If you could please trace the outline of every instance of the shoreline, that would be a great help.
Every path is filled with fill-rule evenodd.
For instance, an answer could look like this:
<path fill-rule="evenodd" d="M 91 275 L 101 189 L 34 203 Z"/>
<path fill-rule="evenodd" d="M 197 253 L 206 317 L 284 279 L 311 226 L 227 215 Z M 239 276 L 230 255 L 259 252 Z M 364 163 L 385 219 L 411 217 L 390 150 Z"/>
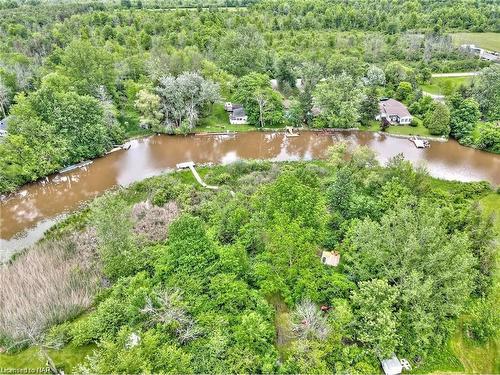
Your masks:
<path fill-rule="evenodd" d="M 444 143 L 448 142 L 451 138 L 437 137 L 433 136 L 415 135 L 397 134 L 385 132 L 378 130 L 363 129 L 358 127 L 346 128 L 314 128 L 296 127 L 297 132 L 303 131 L 327 134 L 338 132 L 347 132 L 351 131 L 360 132 L 368 132 L 380 135 L 384 135 L 395 138 L 408 139 L 415 137 L 432 141 Z M 162 135 L 175 137 L 198 136 L 223 135 L 233 135 L 256 132 L 277 133 L 285 133 L 285 127 L 281 128 L 256 128 L 251 130 L 235 131 L 206 131 L 189 133 L 185 135 L 177 134 L 155 133 L 134 136 L 125 140 L 123 145 L 135 140 L 146 139 L 156 135 Z M 20 192 L 24 186 L 39 182 L 50 177 L 60 174 L 59 170 L 52 173 L 41 177 L 35 180 L 31 181 L 19 186 L 15 190 L 8 192 L 0 193 L 0 203 L 6 201 L 12 196 Z M 92 162 L 107 156 L 111 153 L 108 151 L 102 155 L 88 160 Z M 461 145 L 464 147 L 497 155 L 488 151 L 465 145 Z"/>

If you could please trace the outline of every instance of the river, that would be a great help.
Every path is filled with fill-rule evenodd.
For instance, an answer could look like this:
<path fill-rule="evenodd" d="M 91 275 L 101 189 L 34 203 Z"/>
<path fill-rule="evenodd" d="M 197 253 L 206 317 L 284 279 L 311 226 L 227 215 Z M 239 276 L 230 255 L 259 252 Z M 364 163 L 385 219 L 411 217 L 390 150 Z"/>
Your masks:
<path fill-rule="evenodd" d="M 197 163 L 230 163 L 240 159 L 264 159 L 276 161 L 307 160 L 324 157 L 329 147 L 340 140 L 345 140 L 358 145 L 366 145 L 372 149 L 382 164 L 400 152 L 415 165 L 425 165 L 432 176 L 450 180 L 471 181 L 486 180 L 495 185 L 500 185 L 500 156 L 461 146 L 456 141 L 441 142 L 431 141 L 431 148 L 418 149 L 407 139 L 369 132 L 348 131 L 329 134 L 314 132 L 303 132 L 297 137 L 287 137 L 282 133 L 251 132 L 233 135 L 155 136 L 131 141 L 129 151 L 121 150 L 98 159 L 88 166 L 61 175 L 57 174 L 24 186 L 18 192 L 0 202 L 0 261 L 6 261 L 13 253 L 37 241 L 48 228 L 67 214 L 73 212 L 84 203 L 117 185 L 126 186 L 133 182 L 173 169 L 177 163 L 193 160 Z"/>

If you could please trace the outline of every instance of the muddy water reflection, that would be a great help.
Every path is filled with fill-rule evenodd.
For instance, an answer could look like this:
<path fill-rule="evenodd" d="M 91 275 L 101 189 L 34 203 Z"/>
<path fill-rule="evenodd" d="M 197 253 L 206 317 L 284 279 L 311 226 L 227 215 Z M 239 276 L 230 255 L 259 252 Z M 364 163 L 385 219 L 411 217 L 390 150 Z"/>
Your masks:
<path fill-rule="evenodd" d="M 423 163 L 432 175 L 440 178 L 466 181 L 487 180 L 494 184 L 500 184 L 500 155 L 491 154 L 464 147 L 453 141 L 444 143 L 432 142 L 429 149 L 416 149 L 411 142 L 405 139 L 365 132 L 342 132 L 331 135 L 304 131 L 299 137 L 288 138 L 280 133 L 261 133 L 257 132 L 239 134 L 235 136 L 198 136 L 180 137 L 158 136 L 132 141 L 132 147 L 127 151 L 119 151 L 97 160 L 87 167 L 62 175 L 52 176 L 42 181 L 24 186 L 16 195 L 1 203 L 0 228 L 0 260 L 5 259 L 14 251 L 33 242 L 40 237 L 47 228 L 63 214 L 73 211 L 80 205 L 108 189 L 117 185 L 126 185 L 175 167 L 176 163 L 192 160 L 198 163 L 230 163 L 239 159 L 267 159 L 275 161 L 310 159 L 324 157 L 329 146 L 340 140 L 348 140 L 354 144 L 367 145 L 376 152 L 381 163 L 401 152 L 416 165 Z M 27 232 L 17 236 L 22 230 Z"/>

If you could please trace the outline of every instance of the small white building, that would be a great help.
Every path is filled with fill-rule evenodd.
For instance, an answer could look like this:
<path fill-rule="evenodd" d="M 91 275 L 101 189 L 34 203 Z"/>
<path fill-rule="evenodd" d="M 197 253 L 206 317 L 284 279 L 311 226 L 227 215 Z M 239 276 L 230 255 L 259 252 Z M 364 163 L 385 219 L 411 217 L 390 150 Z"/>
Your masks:
<path fill-rule="evenodd" d="M 330 252 L 326 251 L 323 251 L 321 257 L 321 262 L 325 265 L 337 267 L 340 261 L 340 255 L 338 252 L 334 251 Z"/>
<path fill-rule="evenodd" d="M 231 124 L 247 124 L 248 120 L 248 118 L 242 105 L 229 102 L 225 104 L 225 108 L 229 113 L 229 120 Z"/>
<path fill-rule="evenodd" d="M 403 367 L 401 363 L 395 354 L 391 357 L 393 358 L 381 360 L 382 367 L 386 375 L 398 375 L 402 373 Z"/>
<path fill-rule="evenodd" d="M 379 103 L 379 107 L 380 113 L 376 116 L 376 120 L 381 120 L 385 119 L 391 124 L 407 125 L 412 123 L 412 117 L 407 108 L 404 104 L 394 99 L 384 98 Z"/>

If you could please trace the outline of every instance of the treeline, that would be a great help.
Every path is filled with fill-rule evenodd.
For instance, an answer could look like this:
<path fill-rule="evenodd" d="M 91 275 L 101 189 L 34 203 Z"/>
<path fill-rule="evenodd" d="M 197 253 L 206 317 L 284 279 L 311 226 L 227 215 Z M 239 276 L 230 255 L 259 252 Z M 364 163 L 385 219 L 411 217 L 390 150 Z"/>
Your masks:
<path fill-rule="evenodd" d="M 437 0 L 425 1 L 384 1 L 356 0 L 347 2 L 342 0 L 265 0 L 256 4 L 256 7 L 274 13 L 273 27 L 277 29 L 320 29 L 327 28 L 343 30 L 350 30 L 354 29 L 363 30 L 383 31 L 392 34 L 408 30 L 424 30 L 433 29 L 434 31 L 449 30 L 492 31 L 500 32 L 500 15 L 497 4 L 493 1 L 483 0 L 479 1 L 465 0 L 456 1 L 450 0 L 441 1 Z"/>
<path fill-rule="evenodd" d="M 185 176 L 163 176 L 140 182 L 125 190 L 99 198 L 86 210 L 52 233 L 52 237 L 0 270 L 0 278 L 8 287 L 0 290 L 6 313 L 0 313 L 0 344 L 14 351 L 25 346 L 79 348 L 96 343 L 96 349 L 75 371 L 98 373 L 174 372 L 179 373 L 380 373 L 380 360 L 394 354 L 408 359 L 417 371 L 432 372 L 446 367 L 458 372 L 463 370 L 448 353 L 444 364 L 442 354 L 458 326 L 475 342 L 489 342 L 498 328 L 493 302 L 494 236 L 492 221 L 484 219 L 476 200 L 492 191 L 487 184 L 434 181 L 398 156 L 382 169 L 371 151 L 361 148 L 346 156 L 347 145 L 340 145 L 332 151 L 329 162 L 274 164 L 267 162 L 244 162 L 202 171 L 207 182 L 221 186 L 218 191 L 204 191 L 184 182 Z M 321 264 L 321 251 L 336 251 L 341 255 L 338 268 Z M 41 272 L 19 279 L 18 269 L 30 265 Z M 49 303 L 33 304 L 34 295 L 43 295 Z M 71 269 L 81 277 L 71 285 Z M 91 299 L 92 310 L 71 320 L 88 307 Z"/>

